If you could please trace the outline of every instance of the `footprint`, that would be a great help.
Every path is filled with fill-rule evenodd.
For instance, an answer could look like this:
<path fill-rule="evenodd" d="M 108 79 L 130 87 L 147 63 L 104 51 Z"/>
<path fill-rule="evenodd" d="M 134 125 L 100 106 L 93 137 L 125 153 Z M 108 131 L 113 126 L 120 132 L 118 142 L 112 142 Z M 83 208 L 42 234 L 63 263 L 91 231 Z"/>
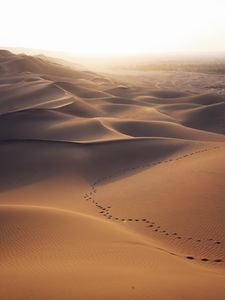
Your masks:
<path fill-rule="evenodd" d="M 196 259 L 194 257 L 190 256 L 186 256 L 186 259 L 192 260 Z"/>
<path fill-rule="evenodd" d="M 210 261 L 208 260 L 210 259 L 204 258 L 202 259 L 201 260 L 201 261 L 206 262 Z"/>

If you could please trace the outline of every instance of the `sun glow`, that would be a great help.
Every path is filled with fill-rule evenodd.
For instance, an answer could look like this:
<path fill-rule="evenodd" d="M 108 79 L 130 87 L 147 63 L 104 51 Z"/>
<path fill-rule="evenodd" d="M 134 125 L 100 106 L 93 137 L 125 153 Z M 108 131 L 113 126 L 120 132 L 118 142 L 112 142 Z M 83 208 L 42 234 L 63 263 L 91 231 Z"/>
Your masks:
<path fill-rule="evenodd" d="M 2 47 L 22 47 L 61 51 L 92 55 L 105 55 L 135 53 L 179 51 L 208 51 L 225 50 L 225 1 L 221 0 L 182 0 L 91 0 L 66 0 L 62 1 L 38 0 L 26 0 L 16 1 L 8 0 L 1 4 L 2 14 L 0 20 L 0 42 Z"/>

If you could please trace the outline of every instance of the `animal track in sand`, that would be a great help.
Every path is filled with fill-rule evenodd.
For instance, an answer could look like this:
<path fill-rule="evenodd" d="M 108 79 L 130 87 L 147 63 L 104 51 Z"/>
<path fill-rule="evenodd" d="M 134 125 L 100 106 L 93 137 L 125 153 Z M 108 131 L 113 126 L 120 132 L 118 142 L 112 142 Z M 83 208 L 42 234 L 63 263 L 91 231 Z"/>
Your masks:
<path fill-rule="evenodd" d="M 184 240 L 199 243 L 205 242 L 199 239 L 195 240 L 191 237 L 185 237 L 180 235 L 176 232 L 170 233 L 166 230 L 162 230 L 164 229 L 159 225 L 154 222 L 152 222 L 147 218 L 131 218 L 123 217 L 123 218 L 109 214 L 109 210 L 113 207 L 111 206 L 105 206 L 101 205 L 93 199 L 94 194 L 97 195 L 97 190 L 96 185 L 100 183 L 105 181 L 106 179 L 110 179 L 116 176 L 121 175 L 131 170 L 135 170 L 149 166 L 155 166 L 164 163 L 168 163 L 186 158 L 195 154 L 219 148 L 223 146 L 218 146 L 210 148 L 203 149 L 172 159 L 166 160 L 150 163 L 148 163 L 134 167 L 130 167 L 121 169 L 119 171 L 107 176 L 100 178 L 94 182 L 91 186 L 91 191 L 88 193 L 84 193 L 83 197 L 86 201 L 90 201 L 95 204 L 96 208 L 100 210 L 98 213 L 110 220 L 112 219 L 119 222 L 142 222 L 148 224 L 146 228 L 152 229 L 152 232 L 158 234 L 163 234 L 166 236 L 170 236 L 177 240 Z M 186 259 L 191 260 L 197 260 L 203 263 L 223 263 L 223 259 L 215 259 L 211 260 L 205 257 L 197 259 L 193 256 L 186 256 Z M 212 238 L 206 240 L 206 242 L 213 242 L 215 244 L 220 246 L 221 242 Z"/>

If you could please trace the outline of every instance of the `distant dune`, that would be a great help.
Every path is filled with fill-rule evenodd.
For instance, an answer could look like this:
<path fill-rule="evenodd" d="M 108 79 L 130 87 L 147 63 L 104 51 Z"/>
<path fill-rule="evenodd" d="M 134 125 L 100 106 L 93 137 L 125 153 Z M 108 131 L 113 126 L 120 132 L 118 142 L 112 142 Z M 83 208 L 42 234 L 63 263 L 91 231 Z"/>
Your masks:
<path fill-rule="evenodd" d="M 119 299 L 190 300 L 225 300 L 225 184 L 225 95 L 214 94 L 203 87 L 211 84 L 213 74 L 203 76 L 200 72 L 187 75 L 182 72 L 156 72 L 97 73 L 86 70 L 79 65 L 72 68 L 62 61 L 40 55 L 34 57 L 23 54 L 16 55 L 6 50 L 0 50 L 0 260 L 0 299 L 9 300 L 39 299 L 82 300 L 86 299 L 111 300 Z M 219 79 L 215 74 L 214 83 Z"/>

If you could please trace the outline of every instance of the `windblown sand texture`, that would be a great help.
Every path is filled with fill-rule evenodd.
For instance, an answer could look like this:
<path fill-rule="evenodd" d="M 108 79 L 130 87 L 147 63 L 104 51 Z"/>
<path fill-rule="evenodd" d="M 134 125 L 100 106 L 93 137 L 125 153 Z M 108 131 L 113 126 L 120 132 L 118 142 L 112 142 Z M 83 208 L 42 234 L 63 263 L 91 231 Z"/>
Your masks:
<path fill-rule="evenodd" d="M 79 68 L 73 69 L 40 56 L 15 55 L 2 49 L 0 56 L 0 299 L 5 300 L 49 299 L 78 300 L 94 299 L 99 300 L 124 300 L 128 299 L 151 300 L 221 300 L 225 298 L 225 96 L 212 93 L 202 87 L 201 74 L 192 74 L 194 85 L 186 81 L 187 76 L 183 73 L 162 74 L 161 80 L 159 73 L 121 75 L 97 73 Z M 212 83 L 210 74 L 208 85 Z"/>

